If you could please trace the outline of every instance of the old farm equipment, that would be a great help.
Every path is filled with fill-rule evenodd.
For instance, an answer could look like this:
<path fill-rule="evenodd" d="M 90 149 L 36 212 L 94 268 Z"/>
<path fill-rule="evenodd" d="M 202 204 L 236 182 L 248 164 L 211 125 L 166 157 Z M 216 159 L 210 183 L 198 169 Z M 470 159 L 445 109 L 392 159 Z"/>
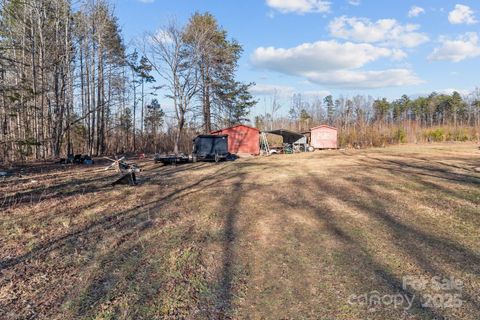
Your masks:
<path fill-rule="evenodd" d="M 162 163 L 166 165 L 171 164 L 169 165 L 174 165 L 187 163 L 190 162 L 190 158 L 186 155 L 182 154 L 177 155 L 173 154 L 156 154 L 154 158 L 154 162 L 157 163 Z"/>
<path fill-rule="evenodd" d="M 226 159 L 230 156 L 228 149 L 228 135 L 198 135 L 194 140 L 194 147 L 192 157 L 192 162 L 201 161 L 213 161 L 218 162 Z"/>
<path fill-rule="evenodd" d="M 112 185 L 123 184 L 136 185 L 136 173 L 140 172 L 140 169 L 134 164 L 126 162 L 124 157 L 112 159 L 107 157 L 104 158 L 113 162 L 109 166 L 105 167 L 105 171 L 111 169 L 115 169 L 119 175 L 118 179 L 112 182 Z"/>

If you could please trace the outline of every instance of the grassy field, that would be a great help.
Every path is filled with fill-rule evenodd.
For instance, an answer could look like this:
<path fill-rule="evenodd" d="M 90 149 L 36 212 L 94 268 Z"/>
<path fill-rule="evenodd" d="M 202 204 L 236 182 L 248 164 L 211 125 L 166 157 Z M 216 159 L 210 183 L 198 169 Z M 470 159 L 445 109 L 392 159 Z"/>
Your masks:
<path fill-rule="evenodd" d="M 22 175 L 0 181 L 0 319 L 179 319 L 480 319 L 480 152 L 475 144 L 458 144 L 407 145 L 382 149 L 321 152 L 253 158 L 218 164 L 199 163 L 173 167 L 141 162 L 140 184 L 135 187 L 124 186 L 110 187 L 112 172 L 98 171 L 102 166 L 88 167 L 50 165 L 24 171 Z M 445 279 L 454 279 L 459 286 L 455 288 L 436 288 L 433 283 L 446 283 Z M 422 287 L 415 284 L 424 280 L 431 281 Z"/>

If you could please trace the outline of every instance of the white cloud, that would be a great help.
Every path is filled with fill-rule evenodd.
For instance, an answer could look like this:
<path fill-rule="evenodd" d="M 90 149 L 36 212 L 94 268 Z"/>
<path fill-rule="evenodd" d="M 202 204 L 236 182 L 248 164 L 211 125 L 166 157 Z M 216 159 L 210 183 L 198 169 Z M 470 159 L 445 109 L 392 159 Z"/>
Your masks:
<path fill-rule="evenodd" d="M 330 22 L 329 27 L 331 35 L 335 37 L 359 42 L 376 43 L 387 45 L 412 48 L 429 41 L 429 37 L 425 34 L 416 31 L 421 27 L 419 25 L 411 24 L 402 25 L 394 19 L 382 19 L 372 22 L 366 18 L 362 18 L 341 16 L 336 18 Z"/>
<path fill-rule="evenodd" d="M 436 92 L 441 94 L 445 94 L 450 95 L 454 93 L 454 92 L 458 92 L 460 95 L 465 96 L 469 95 L 473 90 L 469 89 L 448 88 L 447 88 L 445 89 L 437 90 Z"/>
<path fill-rule="evenodd" d="M 139 2 L 146 3 L 152 3 L 156 0 L 138 0 Z"/>
<path fill-rule="evenodd" d="M 281 85 L 265 84 L 255 84 L 250 90 L 251 93 L 257 95 L 272 95 L 276 93 L 280 95 L 292 95 L 295 91 L 294 87 Z"/>
<path fill-rule="evenodd" d="M 266 4 L 270 7 L 275 9 L 283 13 L 295 13 L 302 14 L 312 12 L 316 12 L 325 13 L 330 11 L 330 7 L 331 3 L 329 1 L 321 0 L 266 0 Z"/>
<path fill-rule="evenodd" d="M 417 84 L 422 81 L 411 71 L 407 69 L 395 69 L 379 71 L 367 71 L 357 70 L 367 64 L 382 58 L 387 58 L 395 60 L 405 57 L 405 53 L 397 49 L 384 48 L 365 43 L 357 44 L 349 42 L 341 43 L 334 40 L 320 41 L 313 43 L 306 43 L 289 49 L 269 47 L 261 47 L 256 49 L 251 58 L 252 64 L 258 68 L 304 78 L 311 82 L 332 87 L 357 88 L 374 88 Z"/>
<path fill-rule="evenodd" d="M 158 29 L 155 34 L 151 35 L 149 38 L 150 43 L 157 43 L 172 44 L 173 42 L 173 40 L 171 36 L 168 32 L 163 29 Z"/>
<path fill-rule="evenodd" d="M 337 87 L 349 89 L 368 89 L 401 86 L 415 85 L 423 83 L 413 71 L 406 69 L 387 69 L 389 70 L 372 71 L 350 70 L 342 70 L 326 73 L 318 73 L 312 72 L 309 76 L 309 80 L 312 82 L 333 87 Z"/>
<path fill-rule="evenodd" d="M 329 95 L 331 95 L 331 92 L 327 90 L 309 90 L 307 91 L 301 92 L 301 94 L 309 98 L 323 98 Z"/>
<path fill-rule="evenodd" d="M 474 15 L 474 11 L 469 7 L 465 5 L 460 4 L 456 4 L 454 11 L 453 9 L 449 14 L 448 19 L 452 24 L 473 24 L 477 23 L 477 21 Z"/>
<path fill-rule="evenodd" d="M 420 14 L 424 14 L 425 12 L 426 11 L 422 8 L 418 6 L 412 6 L 408 13 L 408 17 L 410 17 L 410 18 L 419 16 Z"/>
<path fill-rule="evenodd" d="M 257 48 L 252 55 L 252 60 L 253 64 L 264 69 L 274 70 L 289 74 L 294 74 L 298 72 L 307 72 L 313 70 L 328 71 L 349 68 L 359 68 L 370 62 L 374 61 L 380 58 L 385 58 L 400 59 L 406 56 L 402 50 L 377 47 L 370 44 L 340 43 L 334 40 L 328 41 L 320 41 L 312 43 L 305 43 L 296 47 L 286 49 L 282 48 L 266 47 Z"/>
<path fill-rule="evenodd" d="M 433 52 L 429 55 L 428 59 L 430 60 L 437 61 L 446 60 L 455 62 L 459 62 L 466 59 L 471 58 L 480 57 L 480 48 L 478 45 L 479 38 L 476 32 L 470 32 L 460 36 L 456 39 L 451 39 L 443 37 L 441 39 L 440 37 L 441 47 L 435 48 Z"/>
<path fill-rule="evenodd" d="M 289 97 L 296 93 L 299 93 L 306 97 L 312 98 L 317 97 L 324 97 L 329 95 L 331 91 L 325 90 L 312 90 L 300 91 L 291 86 L 280 85 L 272 84 L 255 84 L 250 90 L 251 93 L 258 96 L 270 96 L 276 94 L 281 97 Z"/>
<path fill-rule="evenodd" d="M 266 16 L 271 19 L 274 19 L 275 17 L 275 13 L 274 11 L 271 11 L 267 12 Z"/>
<path fill-rule="evenodd" d="M 349 2 L 348 0 L 349 4 L 355 6 L 359 6 L 361 4 L 361 0 L 349 0 Z"/>

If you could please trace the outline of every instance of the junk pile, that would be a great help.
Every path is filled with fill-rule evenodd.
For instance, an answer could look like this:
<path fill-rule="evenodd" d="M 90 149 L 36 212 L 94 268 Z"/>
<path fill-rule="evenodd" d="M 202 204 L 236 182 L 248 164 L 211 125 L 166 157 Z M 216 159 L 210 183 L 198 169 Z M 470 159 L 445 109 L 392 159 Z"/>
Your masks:
<path fill-rule="evenodd" d="M 9 172 L 5 171 L 0 171 L 0 179 L 2 179 L 3 180 L 11 175 Z"/>
<path fill-rule="evenodd" d="M 104 158 L 113 162 L 105 168 L 105 171 L 111 169 L 115 169 L 119 175 L 117 179 L 112 182 L 112 186 L 119 185 L 137 185 L 136 174 L 140 172 L 140 168 L 136 165 L 132 163 L 127 163 L 125 157 L 121 157 L 119 160 L 116 156 L 114 160 L 105 156 Z"/>
<path fill-rule="evenodd" d="M 92 165 L 94 164 L 94 160 L 88 155 L 77 154 L 77 155 L 70 154 L 66 156 L 68 157 L 66 158 L 61 158 L 59 161 L 59 163 L 64 164 L 79 164 Z"/>

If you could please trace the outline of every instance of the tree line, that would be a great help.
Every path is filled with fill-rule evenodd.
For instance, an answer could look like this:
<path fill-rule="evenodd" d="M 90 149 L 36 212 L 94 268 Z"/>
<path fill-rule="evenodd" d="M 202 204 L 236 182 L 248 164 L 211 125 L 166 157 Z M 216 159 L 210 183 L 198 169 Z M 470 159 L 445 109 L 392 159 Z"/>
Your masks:
<path fill-rule="evenodd" d="M 150 34 L 133 46 L 126 45 L 111 3 L 106 0 L 84 0 L 74 4 L 69 0 L 0 0 L 0 162 L 11 162 L 29 159 L 49 159 L 76 153 L 98 155 L 131 152 L 153 152 L 162 150 L 187 151 L 193 133 L 208 132 L 215 128 L 244 121 L 255 101 L 249 92 L 250 85 L 236 80 L 236 72 L 242 49 L 241 45 L 228 37 L 227 33 L 210 13 L 195 13 L 184 26 L 172 21 L 155 33 Z M 172 104 L 173 116 L 159 103 L 163 97 Z"/>
<path fill-rule="evenodd" d="M 469 93 L 462 95 L 456 91 L 451 94 L 432 92 L 431 94 L 414 98 L 404 95 L 398 99 L 390 101 L 385 98 L 376 99 L 370 96 L 357 95 L 351 98 L 339 96 L 336 100 L 331 94 L 323 98 L 317 97 L 307 97 L 300 94 L 294 94 L 290 99 L 288 116 L 276 116 L 282 107 L 277 91 L 270 97 L 266 111 L 254 118 L 255 126 L 263 130 L 271 130 L 275 128 L 285 128 L 301 132 L 305 132 L 315 125 L 326 124 L 337 127 L 339 131 L 339 142 L 341 147 L 358 147 L 381 146 L 394 143 L 413 142 L 444 141 L 449 140 L 454 141 L 479 140 L 480 134 L 480 89 L 478 88 Z"/>

